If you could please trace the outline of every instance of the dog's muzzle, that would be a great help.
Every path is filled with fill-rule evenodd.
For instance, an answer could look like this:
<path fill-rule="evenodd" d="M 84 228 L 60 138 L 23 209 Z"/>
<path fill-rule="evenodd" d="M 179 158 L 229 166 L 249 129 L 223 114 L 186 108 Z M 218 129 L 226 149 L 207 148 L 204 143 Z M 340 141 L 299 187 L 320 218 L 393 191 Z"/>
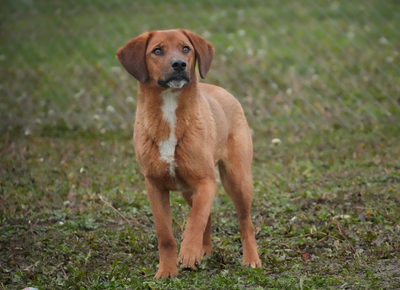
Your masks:
<path fill-rule="evenodd" d="M 169 77 L 164 80 L 158 80 L 158 85 L 162 86 L 161 87 L 178 89 L 188 85 L 190 82 L 189 77 L 188 77 L 186 72 L 182 71 L 180 72 L 173 72 Z"/>
<path fill-rule="evenodd" d="M 167 76 L 165 80 L 160 80 L 159 79 L 158 84 L 163 87 L 178 89 L 183 87 L 189 84 L 190 80 L 189 76 L 186 70 L 187 66 L 187 62 L 183 59 L 177 58 L 173 58 L 170 63 L 171 69 L 172 67 L 172 72 Z"/>

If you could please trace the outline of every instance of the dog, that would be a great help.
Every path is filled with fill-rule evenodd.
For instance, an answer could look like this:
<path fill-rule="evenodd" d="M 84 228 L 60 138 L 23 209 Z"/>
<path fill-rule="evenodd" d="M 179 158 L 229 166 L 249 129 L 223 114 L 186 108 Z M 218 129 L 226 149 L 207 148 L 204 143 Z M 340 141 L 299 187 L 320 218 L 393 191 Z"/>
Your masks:
<path fill-rule="evenodd" d="M 138 80 L 137 107 L 133 138 L 136 156 L 144 175 L 147 193 L 151 206 L 158 238 L 159 256 L 159 267 L 154 279 L 176 277 L 180 268 L 197 270 L 203 255 L 209 255 L 212 249 L 211 232 L 211 209 L 217 186 L 217 180 L 215 168 L 218 165 L 221 180 L 224 188 L 233 201 L 238 216 L 243 248 L 243 264 L 253 268 L 262 266 L 258 255 L 253 225 L 250 214 L 252 191 L 252 181 L 251 166 L 253 151 L 250 130 L 240 103 L 229 93 L 220 87 L 200 82 L 196 72 L 196 62 L 201 79 L 206 76 L 210 68 L 214 51 L 212 44 L 189 30 L 170 30 L 146 32 L 131 40 L 118 50 L 116 57 L 129 74 Z M 177 245 L 173 236 L 169 195 L 169 191 L 181 191 L 184 199 L 191 209 L 181 243 L 180 252 L 177 259 Z"/>

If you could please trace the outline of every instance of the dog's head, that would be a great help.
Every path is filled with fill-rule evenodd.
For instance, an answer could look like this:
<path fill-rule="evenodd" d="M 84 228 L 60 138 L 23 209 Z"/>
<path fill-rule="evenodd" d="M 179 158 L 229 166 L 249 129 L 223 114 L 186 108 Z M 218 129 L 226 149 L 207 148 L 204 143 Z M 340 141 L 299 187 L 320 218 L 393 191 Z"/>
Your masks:
<path fill-rule="evenodd" d="M 181 88 L 189 84 L 195 76 L 196 59 L 198 62 L 200 77 L 204 78 L 209 70 L 213 56 L 213 49 L 212 45 L 201 37 L 187 30 L 178 29 L 174 30 L 147 32 L 138 36 L 130 41 L 118 50 L 117 54 L 117 58 L 124 68 L 141 83 L 147 83 L 167 88 Z"/>

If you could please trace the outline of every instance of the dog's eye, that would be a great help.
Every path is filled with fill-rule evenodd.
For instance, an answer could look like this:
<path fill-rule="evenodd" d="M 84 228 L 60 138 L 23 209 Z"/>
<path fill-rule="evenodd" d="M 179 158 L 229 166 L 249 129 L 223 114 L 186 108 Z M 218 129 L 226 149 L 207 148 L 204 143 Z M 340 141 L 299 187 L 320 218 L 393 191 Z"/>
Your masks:
<path fill-rule="evenodd" d="M 183 53 L 188 53 L 190 50 L 191 49 L 187 46 L 186 46 L 184 47 L 183 48 Z"/>
<path fill-rule="evenodd" d="M 163 52 L 162 49 L 158 48 L 155 49 L 151 52 L 156 55 L 162 55 Z"/>

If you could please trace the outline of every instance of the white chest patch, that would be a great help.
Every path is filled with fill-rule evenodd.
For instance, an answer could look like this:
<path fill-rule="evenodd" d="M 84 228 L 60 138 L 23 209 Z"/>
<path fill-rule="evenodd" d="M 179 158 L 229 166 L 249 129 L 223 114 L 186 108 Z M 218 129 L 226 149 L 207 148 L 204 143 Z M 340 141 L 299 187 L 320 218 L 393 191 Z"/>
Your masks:
<path fill-rule="evenodd" d="M 175 135 L 176 117 L 175 111 L 177 107 L 177 100 L 179 96 L 180 92 L 172 92 L 169 88 L 162 93 L 163 102 L 162 109 L 163 117 L 169 125 L 170 129 L 170 134 L 168 138 L 160 142 L 159 143 L 160 160 L 161 160 L 169 164 L 168 171 L 174 179 L 176 176 L 175 169 L 177 165 L 175 161 L 175 149 L 177 144 L 177 140 Z"/>

